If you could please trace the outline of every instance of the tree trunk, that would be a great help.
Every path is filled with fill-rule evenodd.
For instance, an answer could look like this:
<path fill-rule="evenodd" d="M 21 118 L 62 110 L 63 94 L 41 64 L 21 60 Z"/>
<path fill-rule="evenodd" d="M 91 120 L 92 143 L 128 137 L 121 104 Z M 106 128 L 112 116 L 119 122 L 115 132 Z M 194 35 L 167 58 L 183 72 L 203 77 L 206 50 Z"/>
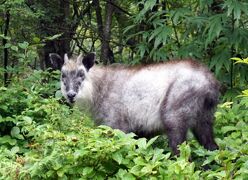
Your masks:
<path fill-rule="evenodd" d="M 101 57 L 105 63 L 105 64 L 112 63 L 113 63 L 112 54 L 113 53 L 110 47 L 109 42 L 110 44 L 111 31 L 112 17 L 114 8 L 112 4 L 110 3 L 111 1 L 111 0 L 110 1 L 107 1 L 105 9 L 105 24 L 103 34 L 103 38 L 101 50 Z"/>
<path fill-rule="evenodd" d="M 112 21 L 112 17 L 114 9 L 114 6 L 112 5 L 112 1 L 110 0 L 106 2 L 104 24 L 103 23 L 100 4 L 99 5 L 99 0 L 93 0 L 93 3 L 95 7 L 97 21 L 98 31 L 99 36 L 101 40 L 101 52 L 100 59 L 103 63 L 104 65 L 112 63 L 114 63 L 114 57 L 113 52 L 110 47 L 111 29 Z"/>
<path fill-rule="evenodd" d="M 8 61 L 8 50 L 9 49 L 5 48 L 5 46 L 7 43 L 7 39 L 3 38 L 2 45 L 3 43 L 4 50 L 3 54 L 4 66 L 4 86 L 7 86 L 8 82 L 8 75 L 7 71 Z M 10 13 L 8 9 L 4 15 L 5 22 L 4 35 L 6 37 L 7 37 L 9 28 L 10 18 Z"/>
<path fill-rule="evenodd" d="M 50 40 L 46 42 L 44 47 L 42 48 L 40 52 L 40 56 L 41 62 L 40 61 L 41 69 L 45 69 L 53 67 L 51 65 L 51 63 L 49 57 L 49 53 L 56 53 L 63 57 L 65 53 L 71 54 L 70 49 L 70 43 L 75 32 L 76 28 L 72 29 L 72 25 L 73 24 L 68 21 L 70 17 L 70 0 L 57 1 L 53 0 L 54 1 L 50 1 L 53 6 L 46 10 L 47 17 L 43 18 L 40 22 L 41 34 L 44 36 L 52 36 L 56 34 L 62 34 L 62 36 L 54 40 Z M 49 3 L 48 1 L 43 1 L 39 3 L 41 3 L 43 7 L 47 7 Z M 51 21 L 52 18 L 52 23 Z"/>

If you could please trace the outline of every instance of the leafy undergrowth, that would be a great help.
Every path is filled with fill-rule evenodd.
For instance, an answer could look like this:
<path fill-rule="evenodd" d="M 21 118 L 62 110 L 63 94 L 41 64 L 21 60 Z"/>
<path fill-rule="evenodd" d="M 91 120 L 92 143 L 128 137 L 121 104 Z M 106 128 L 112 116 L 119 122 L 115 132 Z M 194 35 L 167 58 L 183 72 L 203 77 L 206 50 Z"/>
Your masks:
<path fill-rule="evenodd" d="M 94 127 L 90 118 L 75 108 L 73 109 L 63 104 L 59 98 L 52 97 L 57 87 L 57 83 L 51 83 L 51 79 L 49 74 L 41 74 L 41 72 L 35 72 L 34 75 L 16 83 L 12 83 L 8 88 L 0 88 L 0 164 L 0 179 L 120 179 L 238 179 L 248 179 L 248 113 L 247 109 L 248 105 L 248 96 L 238 97 L 232 102 L 227 102 L 219 106 L 216 115 L 215 131 L 217 144 L 220 146 L 220 150 L 210 152 L 201 147 L 194 138 L 189 133 L 189 141 L 180 146 L 180 157 L 172 157 L 168 147 L 166 138 L 158 137 L 148 140 L 143 138 L 139 139 L 135 139 L 133 134 L 125 134 L 118 130 L 113 130 L 107 126 Z M 47 85 L 47 77 L 50 77 L 50 83 Z M 56 82 L 56 73 L 54 76 L 54 82 Z"/>

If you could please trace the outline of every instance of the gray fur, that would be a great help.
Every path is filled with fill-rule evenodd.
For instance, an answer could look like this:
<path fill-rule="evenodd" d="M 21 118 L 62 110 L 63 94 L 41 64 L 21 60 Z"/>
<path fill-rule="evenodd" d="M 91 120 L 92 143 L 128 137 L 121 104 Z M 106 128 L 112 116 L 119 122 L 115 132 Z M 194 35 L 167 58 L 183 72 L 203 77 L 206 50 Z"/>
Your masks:
<path fill-rule="evenodd" d="M 166 133 L 168 137 L 170 146 L 175 154 L 178 154 L 177 146 L 186 140 L 186 134 L 189 128 L 192 130 L 197 139 L 206 149 L 213 150 L 218 148 L 213 137 L 213 131 L 214 111 L 218 102 L 219 90 L 219 84 L 210 71 L 206 68 L 194 61 L 189 60 L 185 61 L 175 61 L 153 65 L 135 67 L 119 66 L 110 67 L 92 66 L 95 58 L 94 53 L 76 61 L 70 60 L 62 66 L 62 74 L 66 74 L 66 78 L 62 77 L 61 82 L 62 92 L 69 102 L 73 103 L 75 100 L 78 107 L 83 107 L 87 106 L 90 110 L 97 124 L 104 124 L 114 128 L 119 129 L 125 132 L 133 132 L 140 136 L 144 136 L 149 137 L 157 134 Z M 69 97 L 71 93 L 75 93 L 75 97 Z M 83 78 L 77 75 L 83 74 Z"/>

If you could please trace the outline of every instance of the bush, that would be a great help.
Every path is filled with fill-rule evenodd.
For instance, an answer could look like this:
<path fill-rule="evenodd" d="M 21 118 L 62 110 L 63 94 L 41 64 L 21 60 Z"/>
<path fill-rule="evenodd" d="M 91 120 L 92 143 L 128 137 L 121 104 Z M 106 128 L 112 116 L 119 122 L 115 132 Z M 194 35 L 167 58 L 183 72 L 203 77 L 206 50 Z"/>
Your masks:
<path fill-rule="evenodd" d="M 227 102 L 220 104 L 216 113 L 216 121 L 215 128 L 216 140 L 221 149 L 211 152 L 206 150 L 197 143 L 189 133 L 189 143 L 183 143 L 180 147 L 180 156 L 176 157 L 172 156 L 168 147 L 166 138 L 156 137 L 149 140 L 144 138 L 134 139 L 135 134 L 125 134 L 118 130 L 114 130 L 105 126 L 94 127 L 91 118 L 81 112 L 77 108 L 72 108 L 62 103 L 59 93 L 55 93 L 58 88 L 56 72 L 51 78 L 47 72 L 35 71 L 33 75 L 28 77 L 22 81 L 18 80 L 7 88 L 1 87 L 0 108 L 1 113 L 0 122 L 1 126 L 0 131 L 0 179 L 202 179 L 248 179 L 248 125 L 248 113 L 247 109 L 248 105 L 248 100 L 247 91 L 241 96 L 235 98 L 233 102 Z M 57 94 L 55 98 L 53 94 Z"/>

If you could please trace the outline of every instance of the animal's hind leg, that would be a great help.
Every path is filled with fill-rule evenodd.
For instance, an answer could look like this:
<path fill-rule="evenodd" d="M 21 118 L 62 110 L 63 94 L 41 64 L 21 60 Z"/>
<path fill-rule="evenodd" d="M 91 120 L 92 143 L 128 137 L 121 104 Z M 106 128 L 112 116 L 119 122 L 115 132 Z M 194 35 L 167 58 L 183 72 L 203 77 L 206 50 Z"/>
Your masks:
<path fill-rule="evenodd" d="M 213 117 L 214 116 L 207 113 L 202 117 L 199 118 L 203 118 L 199 121 L 196 122 L 198 122 L 192 129 L 193 133 L 200 144 L 204 146 L 204 148 L 208 149 L 209 150 L 214 150 L 218 149 L 218 145 L 216 143 L 214 139 L 213 130 L 213 123 L 212 121 Z"/>
<path fill-rule="evenodd" d="M 211 92 L 211 94 L 203 95 L 202 97 L 204 98 L 203 101 L 202 107 L 199 109 L 197 115 L 199 117 L 195 117 L 196 122 L 195 126 L 193 126 L 192 130 L 195 136 L 201 145 L 205 146 L 203 147 L 209 150 L 214 150 L 218 149 L 218 145 L 216 143 L 214 139 L 213 131 L 214 111 L 215 110 L 218 98 L 218 93 L 216 92 Z"/>
<path fill-rule="evenodd" d="M 179 154 L 178 145 L 182 144 L 185 140 L 186 142 L 186 137 L 187 131 L 177 128 L 173 128 L 171 129 L 167 129 L 167 134 L 169 142 L 169 146 L 170 146 L 174 154 L 177 155 Z"/>

